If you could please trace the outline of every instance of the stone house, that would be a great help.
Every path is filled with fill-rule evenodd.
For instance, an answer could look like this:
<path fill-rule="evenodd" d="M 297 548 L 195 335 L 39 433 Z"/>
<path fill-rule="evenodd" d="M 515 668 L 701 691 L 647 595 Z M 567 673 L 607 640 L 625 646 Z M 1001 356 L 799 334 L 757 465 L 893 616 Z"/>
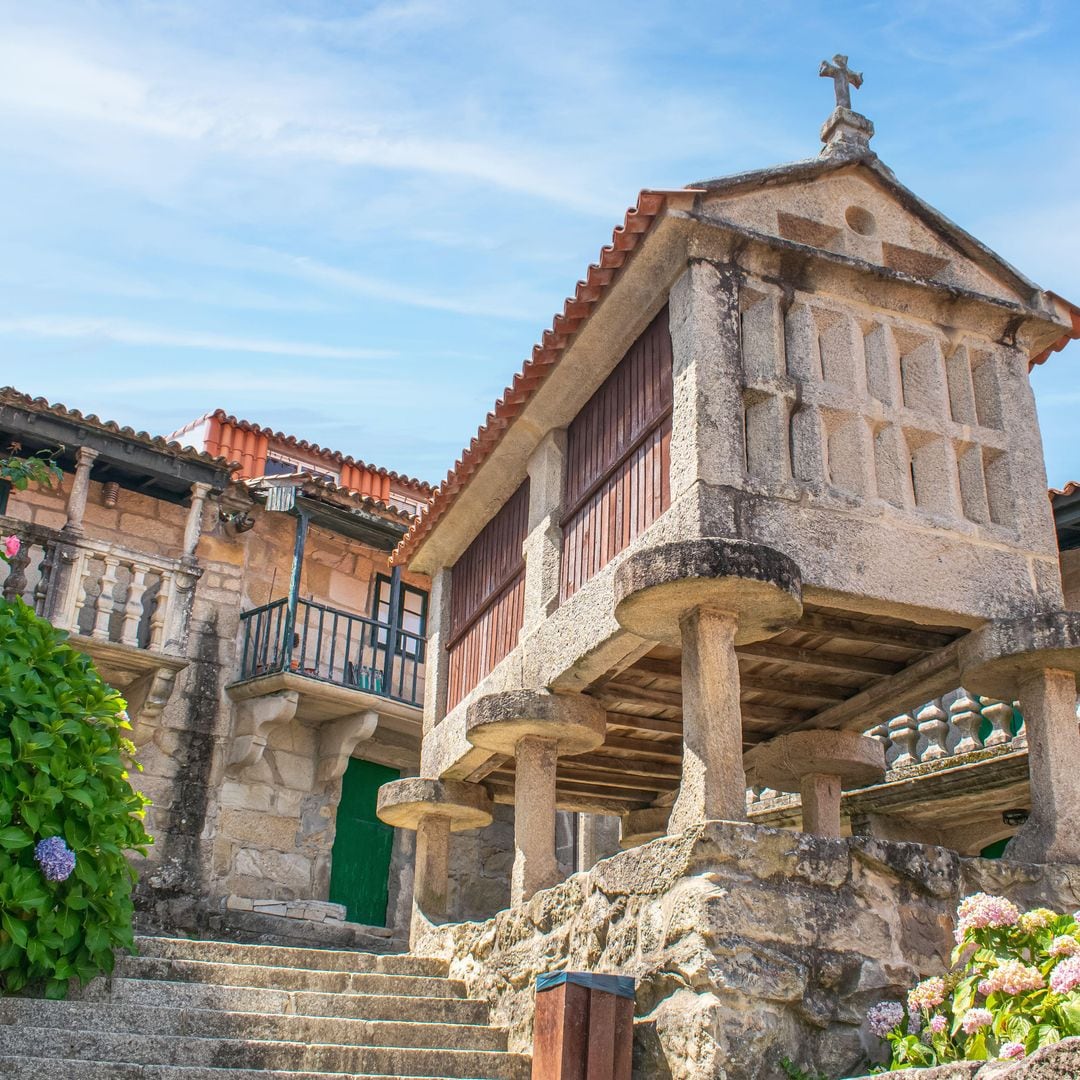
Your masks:
<path fill-rule="evenodd" d="M 0 391 L 0 447 L 17 446 L 22 453 L 57 450 L 65 479 L 57 489 L 5 492 L 0 532 L 18 534 L 24 546 L 2 585 L 4 597 L 20 596 L 64 629 L 126 696 L 143 773 L 137 782 L 153 802 L 147 824 L 155 840 L 148 865 L 141 868 L 140 918 L 148 925 L 227 929 L 236 936 L 294 936 L 354 943 L 390 936 L 408 909 L 408 836 L 395 837 L 374 815 L 375 792 L 381 782 L 414 772 L 418 763 L 425 662 L 427 579 L 391 570 L 386 559 L 429 494 L 426 484 L 215 412 L 166 441 L 6 389 Z"/>

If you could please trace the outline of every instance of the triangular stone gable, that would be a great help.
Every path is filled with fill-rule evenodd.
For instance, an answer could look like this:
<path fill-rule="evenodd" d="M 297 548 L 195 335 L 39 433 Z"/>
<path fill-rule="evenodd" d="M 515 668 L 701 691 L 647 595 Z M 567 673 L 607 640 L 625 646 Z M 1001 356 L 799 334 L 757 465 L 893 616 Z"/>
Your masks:
<path fill-rule="evenodd" d="M 962 231 L 913 197 L 902 201 L 897 192 L 909 195 L 898 183 L 892 191 L 878 170 L 856 162 L 838 169 L 800 176 L 794 173 L 778 182 L 762 173 L 765 184 L 726 186 L 722 180 L 704 199 L 703 216 L 724 220 L 762 233 L 858 259 L 914 276 L 1009 301 L 1030 304 L 1032 292 L 1002 260 L 967 237 L 968 248 L 978 248 L 978 263 L 962 248 Z"/>

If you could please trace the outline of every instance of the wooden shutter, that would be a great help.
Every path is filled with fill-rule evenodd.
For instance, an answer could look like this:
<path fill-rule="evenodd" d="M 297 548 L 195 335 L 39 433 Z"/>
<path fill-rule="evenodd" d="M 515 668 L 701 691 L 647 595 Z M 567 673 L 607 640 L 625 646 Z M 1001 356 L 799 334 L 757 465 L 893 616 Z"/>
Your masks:
<path fill-rule="evenodd" d="M 478 535 L 451 570 L 451 625 L 448 652 L 449 671 L 447 708 L 452 709 L 516 646 L 524 615 L 524 592 L 525 570 L 523 547 L 528 528 L 529 484 L 527 479 Z"/>
<path fill-rule="evenodd" d="M 565 601 L 670 506 L 670 446 L 672 398 L 672 350 L 666 305 L 572 422 L 568 428 L 562 572 L 560 596 Z"/>

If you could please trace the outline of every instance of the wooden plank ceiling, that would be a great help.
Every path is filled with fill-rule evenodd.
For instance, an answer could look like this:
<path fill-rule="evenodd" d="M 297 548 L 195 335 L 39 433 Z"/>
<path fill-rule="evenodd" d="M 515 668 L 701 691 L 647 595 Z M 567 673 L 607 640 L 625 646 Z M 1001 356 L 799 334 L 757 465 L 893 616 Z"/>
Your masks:
<path fill-rule="evenodd" d="M 926 629 L 899 620 L 807 606 L 800 623 L 772 639 L 738 647 L 745 749 L 799 726 L 814 716 L 947 645 L 967 631 L 958 627 Z M 661 645 L 630 666 L 601 678 L 587 691 L 607 708 L 606 743 L 592 753 L 559 759 L 556 797 L 561 809 L 613 813 L 669 801 L 677 790 L 681 769 L 682 702 L 679 650 Z M 496 758 L 484 779 L 498 801 L 513 801 L 514 759 Z"/>

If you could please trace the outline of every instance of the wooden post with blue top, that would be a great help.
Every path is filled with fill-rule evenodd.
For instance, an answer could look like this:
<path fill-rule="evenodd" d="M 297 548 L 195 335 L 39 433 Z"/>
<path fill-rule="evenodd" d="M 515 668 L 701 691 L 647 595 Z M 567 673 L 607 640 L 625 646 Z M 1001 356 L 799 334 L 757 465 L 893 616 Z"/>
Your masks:
<path fill-rule="evenodd" d="M 538 975 L 536 983 L 532 1070 L 532 1080 L 631 1080 L 632 1059 L 635 982 L 633 977 L 583 972 L 556 971 Z"/>

